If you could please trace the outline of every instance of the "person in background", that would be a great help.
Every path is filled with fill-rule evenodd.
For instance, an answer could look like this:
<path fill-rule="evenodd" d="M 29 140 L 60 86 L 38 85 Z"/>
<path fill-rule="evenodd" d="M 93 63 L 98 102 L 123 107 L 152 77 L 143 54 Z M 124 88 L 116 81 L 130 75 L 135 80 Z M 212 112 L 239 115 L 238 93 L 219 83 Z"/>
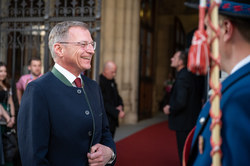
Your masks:
<path fill-rule="evenodd" d="M 29 83 L 23 95 L 18 117 L 18 126 L 17 124 L 19 146 L 22 165 L 27 166 L 71 166 L 103 166 L 107 164 L 115 164 L 116 151 L 115 144 L 110 133 L 100 88 L 96 82 L 81 74 L 83 71 L 91 69 L 91 61 L 95 52 L 96 44 L 92 38 L 89 30 L 87 24 L 77 21 L 65 21 L 57 24 L 53 27 L 49 35 L 49 46 L 52 57 L 55 63 L 53 69 L 37 79 Z"/>
<path fill-rule="evenodd" d="M 221 129 L 220 134 L 222 143 L 220 147 L 217 147 L 218 152 L 222 151 L 222 157 L 220 162 L 222 166 L 249 165 L 250 147 L 250 109 L 249 105 L 250 91 L 249 85 L 250 85 L 250 23 L 250 0 L 228 0 L 226 1 L 222 1 L 219 8 L 219 25 L 220 31 L 218 40 L 221 66 L 221 69 L 229 75 L 227 77 L 222 83 L 220 106 L 222 115 L 221 118 Z M 209 113 L 211 104 L 209 100 L 204 106 L 197 120 L 196 126 L 193 137 L 188 138 L 187 142 L 192 142 L 189 154 L 187 150 L 185 153 L 188 159 L 185 163 L 191 166 L 208 166 L 212 165 L 212 161 L 211 152 L 212 148 L 211 143 L 211 117 Z M 211 40 L 211 28 L 208 24 L 207 15 L 205 21 L 207 26 L 208 40 Z M 190 5 L 194 6 L 196 3 L 191 3 Z"/>
<path fill-rule="evenodd" d="M 107 115 L 109 122 L 110 130 L 112 134 L 113 139 L 114 137 L 116 129 L 116 128 L 119 124 L 119 118 L 123 118 L 125 116 L 124 109 L 123 101 L 118 91 L 116 81 L 115 83 L 115 78 L 117 70 L 117 67 L 115 63 L 111 61 L 109 61 L 104 64 L 104 66 L 103 71 L 99 78 L 99 85 L 100 85 L 104 101 L 104 104 Z"/>
<path fill-rule="evenodd" d="M 163 107 L 168 104 L 169 104 L 169 102 L 171 91 L 174 81 L 174 79 L 172 74 L 171 71 L 168 75 L 167 81 L 166 79 L 164 82 L 164 86 L 163 91 L 164 89 L 164 95 L 162 99 L 159 103 L 159 109 L 162 110 L 163 110 Z"/>
<path fill-rule="evenodd" d="M 28 69 L 30 72 L 30 74 L 28 74 L 21 76 L 19 80 L 16 84 L 16 89 L 17 97 L 19 105 L 20 105 L 22 96 L 23 93 L 26 88 L 27 84 L 36 79 L 42 75 L 41 72 L 41 59 L 38 57 L 33 57 L 29 60 L 28 65 Z"/>
<path fill-rule="evenodd" d="M 5 63 L 1 62 L 0 63 L 0 118 L 2 118 L 1 121 L 1 129 L 0 133 L 3 133 L 4 133 L 12 129 L 15 123 L 15 109 L 13 101 L 12 96 L 10 85 L 8 81 L 7 74 L 7 67 Z M 0 165 L 8 166 L 12 166 L 13 164 L 13 159 L 7 159 L 4 153 L 3 148 L 2 138 L 2 134 L 1 134 L 0 149 Z"/>
<path fill-rule="evenodd" d="M 165 105 L 163 109 L 164 113 L 168 116 L 169 128 L 175 131 L 176 133 L 177 144 L 179 157 L 180 159 L 180 164 L 182 161 L 182 153 L 186 138 L 188 134 L 194 126 L 201 108 L 202 106 L 202 96 L 197 86 L 196 76 L 187 70 L 186 66 L 187 64 L 187 54 L 183 51 L 177 51 L 171 59 L 171 67 L 175 68 L 177 73 L 174 84 L 171 91 L 169 104 Z"/>

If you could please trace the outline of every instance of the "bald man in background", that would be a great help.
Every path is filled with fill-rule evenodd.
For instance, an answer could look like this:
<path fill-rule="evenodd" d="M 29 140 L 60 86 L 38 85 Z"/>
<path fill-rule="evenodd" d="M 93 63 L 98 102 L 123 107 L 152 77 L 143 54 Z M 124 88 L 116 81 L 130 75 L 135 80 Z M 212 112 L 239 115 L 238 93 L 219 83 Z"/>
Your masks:
<path fill-rule="evenodd" d="M 119 94 L 117 87 L 117 85 L 114 78 L 115 78 L 117 70 L 117 67 L 115 63 L 111 61 L 109 61 L 104 64 L 103 72 L 100 75 L 99 81 L 99 85 L 100 85 L 103 97 L 104 102 L 104 106 L 106 111 L 109 122 L 110 130 L 112 134 L 113 139 L 114 138 L 116 127 L 119 126 L 119 118 L 123 118 L 125 116 L 124 109 L 123 101 L 120 95 Z"/>

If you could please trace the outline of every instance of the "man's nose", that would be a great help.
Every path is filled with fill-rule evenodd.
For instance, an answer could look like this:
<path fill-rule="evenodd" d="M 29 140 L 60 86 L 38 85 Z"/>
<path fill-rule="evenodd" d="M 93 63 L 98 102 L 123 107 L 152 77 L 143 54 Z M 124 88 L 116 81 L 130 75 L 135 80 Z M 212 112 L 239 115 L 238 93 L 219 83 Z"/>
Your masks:
<path fill-rule="evenodd" d="M 90 48 L 86 49 L 87 52 L 93 55 L 95 52 L 94 48 L 92 47 L 88 47 Z"/>

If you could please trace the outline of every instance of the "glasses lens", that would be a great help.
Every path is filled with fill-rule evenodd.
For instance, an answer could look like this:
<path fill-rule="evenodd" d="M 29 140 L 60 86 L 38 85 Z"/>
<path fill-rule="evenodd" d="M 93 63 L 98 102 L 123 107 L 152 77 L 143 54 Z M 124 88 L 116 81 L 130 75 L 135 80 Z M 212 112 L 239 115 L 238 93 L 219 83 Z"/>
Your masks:
<path fill-rule="evenodd" d="M 91 43 L 92 46 L 95 51 L 96 47 L 96 42 Z"/>
<path fill-rule="evenodd" d="M 90 44 L 92 47 L 94 51 L 96 47 L 96 42 L 92 42 L 87 44 L 87 49 L 90 49 Z"/>

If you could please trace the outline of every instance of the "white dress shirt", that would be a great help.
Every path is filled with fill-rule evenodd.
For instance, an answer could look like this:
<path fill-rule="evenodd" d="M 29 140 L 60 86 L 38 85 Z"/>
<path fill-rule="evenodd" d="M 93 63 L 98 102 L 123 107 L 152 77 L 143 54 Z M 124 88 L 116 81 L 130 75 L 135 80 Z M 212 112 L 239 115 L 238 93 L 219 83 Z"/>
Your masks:
<path fill-rule="evenodd" d="M 250 62 L 250 55 L 247 56 L 247 57 L 242 60 L 236 65 L 235 65 L 230 74 L 232 74 L 239 69 L 245 65 Z"/>
<path fill-rule="evenodd" d="M 54 66 L 62 75 L 64 75 L 69 82 L 75 87 L 77 86 L 75 84 L 74 81 L 77 77 L 76 78 L 73 74 L 58 64 L 56 62 Z M 81 80 L 82 82 L 82 80 L 79 74 L 78 78 L 80 78 Z"/>

